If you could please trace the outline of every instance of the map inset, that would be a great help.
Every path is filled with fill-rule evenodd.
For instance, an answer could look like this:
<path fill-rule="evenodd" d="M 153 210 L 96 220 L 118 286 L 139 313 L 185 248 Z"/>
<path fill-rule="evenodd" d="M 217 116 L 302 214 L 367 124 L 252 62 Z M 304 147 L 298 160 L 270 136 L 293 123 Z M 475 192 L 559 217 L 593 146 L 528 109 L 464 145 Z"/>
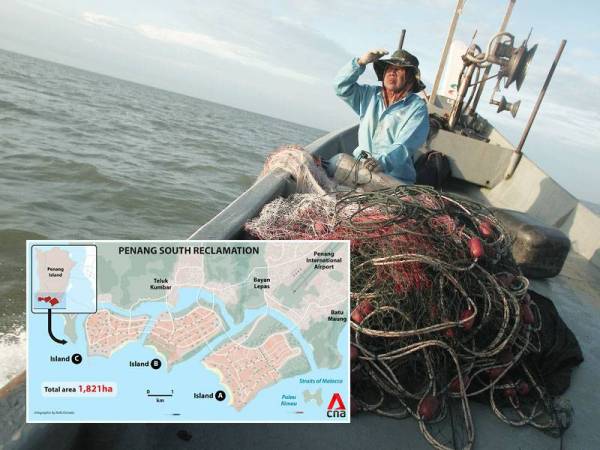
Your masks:
<path fill-rule="evenodd" d="M 253 422 L 349 422 L 349 308 L 349 242 L 337 241 L 97 241 L 92 244 L 36 242 L 28 241 L 29 304 L 28 323 L 28 422 L 80 422 L 85 421 L 134 422 Z M 84 281 L 94 288 L 83 289 Z"/>
<path fill-rule="evenodd" d="M 31 285 L 32 295 L 31 309 L 36 313 L 46 313 L 49 308 L 63 313 L 92 313 L 96 311 L 96 245 L 33 245 L 31 249 L 32 281 Z"/>

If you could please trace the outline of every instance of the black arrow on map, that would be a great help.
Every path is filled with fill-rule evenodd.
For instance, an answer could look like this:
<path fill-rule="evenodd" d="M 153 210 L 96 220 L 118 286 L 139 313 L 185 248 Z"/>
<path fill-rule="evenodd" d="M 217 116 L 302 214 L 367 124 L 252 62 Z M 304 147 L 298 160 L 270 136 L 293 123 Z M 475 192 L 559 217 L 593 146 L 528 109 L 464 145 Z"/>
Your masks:
<path fill-rule="evenodd" d="M 59 339 L 55 337 L 52 331 L 52 318 L 51 314 L 52 310 L 48 308 L 48 333 L 50 337 L 53 341 L 63 345 L 67 343 L 67 341 L 63 339 Z"/>

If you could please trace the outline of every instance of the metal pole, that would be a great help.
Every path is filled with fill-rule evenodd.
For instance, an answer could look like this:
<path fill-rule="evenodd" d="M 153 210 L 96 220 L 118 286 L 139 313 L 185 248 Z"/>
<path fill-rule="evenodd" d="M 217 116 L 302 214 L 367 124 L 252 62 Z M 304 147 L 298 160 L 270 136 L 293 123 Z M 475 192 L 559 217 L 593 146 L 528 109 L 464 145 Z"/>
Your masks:
<path fill-rule="evenodd" d="M 448 129 L 453 130 L 461 114 L 461 111 L 465 95 L 468 90 L 474 71 L 478 67 L 474 64 L 469 65 L 460 85 L 458 88 L 457 97 L 454 102 L 450 115 L 448 119 Z"/>
<path fill-rule="evenodd" d="M 563 39 L 550 69 L 544 84 L 541 90 L 535 105 L 532 111 L 523 134 L 517 147 L 513 152 L 510 165 L 505 175 L 506 179 L 510 178 L 513 174 L 521 158 L 523 148 L 524 144 L 538 112 L 541 104 L 561 56 L 567 41 Z"/>
<path fill-rule="evenodd" d="M 468 115 L 472 115 L 475 111 L 479 101 L 484 89 L 485 84 L 491 70 L 491 65 L 486 67 L 482 78 L 483 82 L 477 87 L 477 92 L 473 102 L 470 106 L 467 112 Z M 502 23 L 498 32 L 500 33 L 505 31 L 507 25 L 511 15 L 516 0 L 510 0 Z M 497 46 L 497 42 L 492 50 L 494 54 Z"/>
<path fill-rule="evenodd" d="M 509 3 L 502 23 L 500 27 L 499 32 L 504 32 L 511 16 L 513 7 L 516 2 L 516 0 L 509 0 Z"/>
<path fill-rule="evenodd" d="M 401 50 L 403 47 L 404 40 L 406 32 L 406 29 L 402 29 L 400 38 L 399 43 L 398 50 Z"/>
<path fill-rule="evenodd" d="M 457 0 L 457 3 L 454 14 L 448 33 L 447 39 L 442 53 L 438 70 L 433 87 L 432 88 L 428 104 L 433 107 L 437 93 L 442 74 L 444 70 L 449 49 L 451 43 L 454 35 L 459 17 L 461 15 L 465 0 Z"/>

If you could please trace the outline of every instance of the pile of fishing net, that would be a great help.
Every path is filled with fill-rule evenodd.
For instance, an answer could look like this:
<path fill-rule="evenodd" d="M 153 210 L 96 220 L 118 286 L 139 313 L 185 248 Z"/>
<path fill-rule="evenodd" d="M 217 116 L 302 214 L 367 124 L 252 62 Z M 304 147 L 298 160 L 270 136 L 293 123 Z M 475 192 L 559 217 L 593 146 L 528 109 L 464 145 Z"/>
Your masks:
<path fill-rule="evenodd" d="M 280 169 L 290 174 L 294 180 L 296 185 L 296 192 L 315 193 L 323 195 L 334 190 L 336 186 L 335 182 L 329 178 L 321 166 L 321 159 L 314 157 L 299 145 L 290 144 L 282 146 L 278 148 L 268 156 L 261 173 L 258 178 L 261 178 L 268 174 Z"/>
<path fill-rule="evenodd" d="M 528 293 L 528 280 L 522 276 L 511 255 L 511 242 L 501 224 L 489 210 L 476 203 L 454 195 L 440 193 L 427 187 L 402 186 L 374 192 L 334 194 L 296 194 L 286 199 L 279 198 L 265 206 L 259 216 L 247 223 L 246 230 L 257 239 L 347 239 L 351 241 L 351 344 L 353 408 L 398 418 L 411 416 L 417 421 L 424 436 L 435 448 L 471 448 L 475 439 L 470 406 L 471 399 L 488 402 L 498 419 L 512 425 L 530 425 L 558 436 L 570 424 L 570 409 L 555 404 L 529 362 L 527 356 L 539 352 L 540 313 Z"/>

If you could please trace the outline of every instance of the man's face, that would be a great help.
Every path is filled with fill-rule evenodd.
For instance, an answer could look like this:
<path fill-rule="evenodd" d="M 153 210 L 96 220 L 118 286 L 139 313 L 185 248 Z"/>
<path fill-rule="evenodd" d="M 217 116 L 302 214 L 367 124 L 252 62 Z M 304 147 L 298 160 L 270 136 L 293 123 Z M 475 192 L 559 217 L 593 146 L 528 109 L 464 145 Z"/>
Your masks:
<path fill-rule="evenodd" d="M 401 92 L 407 89 L 410 77 L 407 72 L 410 70 L 403 67 L 399 67 L 388 64 L 385 70 L 384 75 L 383 83 L 385 88 L 390 91 L 396 93 Z"/>

